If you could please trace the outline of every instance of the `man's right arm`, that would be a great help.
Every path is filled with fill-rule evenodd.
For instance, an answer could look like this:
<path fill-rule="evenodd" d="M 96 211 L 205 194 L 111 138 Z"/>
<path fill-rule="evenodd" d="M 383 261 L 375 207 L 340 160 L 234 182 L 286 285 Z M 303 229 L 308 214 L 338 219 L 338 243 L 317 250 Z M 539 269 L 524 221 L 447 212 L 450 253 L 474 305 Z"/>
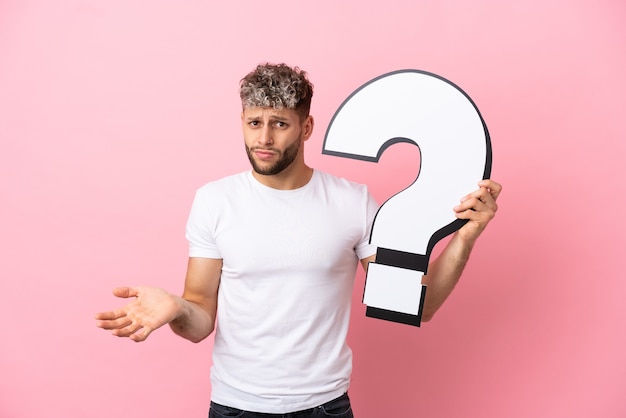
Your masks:
<path fill-rule="evenodd" d="M 137 287 L 122 287 L 114 289 L 114 295 L 121 298 L 135 298 L 131 302 L 121 308 L 111 311 L 96 314 L 97 326 L 110 331 L 114 335 L 120 337 L 126 337 L 136 342 L 144 341 L 155 330 L 168 323 L 176 334 L 193 342 L 200 342 L 214 331 L 216 317 L 218 289 L 221 275 L 222 259 L 190 258 L 189 260 L 183 296 L 176 296 L 158 287 L 141 286 Z"/>
<path fill-rule="evenodd" d="M 183 296 L 179 301 L 179 313 L 169 324 L 173 332 L 180 336 L 193 342 L 200 342 L 212 333 L 215 327 L 217 308 L 217 299 L 222 267 L 222 259 L 199 258 L 193 257 L 189 259 Z"/>

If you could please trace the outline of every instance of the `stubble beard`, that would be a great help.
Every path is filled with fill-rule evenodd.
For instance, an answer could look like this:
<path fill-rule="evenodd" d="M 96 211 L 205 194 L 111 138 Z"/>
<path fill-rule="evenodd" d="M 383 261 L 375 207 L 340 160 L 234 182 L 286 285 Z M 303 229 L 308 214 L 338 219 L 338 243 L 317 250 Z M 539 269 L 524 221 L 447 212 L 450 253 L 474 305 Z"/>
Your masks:
<path fill-rule="evenodd" d="M 275 163 L 267 167 L 261 167 L 255 160 L 253 154 L 254 150 L 259 149 L 266 149 L 261 147 L 257 147 L 249 148 L 246 144 L 246 153 L 254 171 L 261 175 L 276 175 L 280 173 L 293 163 L 297 156 L 302 142 L 302 138 L 300 138 L 283 151 L 271 148 L 271 150 L 279 153 L 280 157 Z"/>

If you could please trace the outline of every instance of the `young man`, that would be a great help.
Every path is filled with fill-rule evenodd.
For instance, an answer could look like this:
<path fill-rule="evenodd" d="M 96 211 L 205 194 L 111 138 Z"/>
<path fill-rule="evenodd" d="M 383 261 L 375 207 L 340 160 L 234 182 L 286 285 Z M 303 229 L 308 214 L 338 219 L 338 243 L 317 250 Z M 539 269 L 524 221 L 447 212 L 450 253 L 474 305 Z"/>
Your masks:
<path fill-rule="evenodd" d="M 181 298 L 155 287 L 116 288 L 115 296 L 136 298 L 122 309 L 97 314 L 97 325 L 119 336 L 142 342 L 156 329 L 167 323 L 176 334 L 197 343 L 216 330 L 211 373 L 212 393 L 210 417 L 236 416 L 251 417 L 292 414 L 299 417 L 353 417 L 347 393 L 352 365 L 351 351 L 346 343 L 353 283 L 359 260 L 365 269 L 375 257 L 376 248 L 368 244 L 370 229 L 378 207 L 365 187 L 313 169 L 304 161 L 304 145 L 313 132 L 314 121 L 309 112 L 313 90 L 305 72 L 287 65 L 259 65 L 241 81 L 242 123 L 245 148 L 253 170 L 209 183 L 197 191 L 187 226 L 190 254 L 184 292 Z M 454 236 L 438 258 L 432 262 L 423 280 L 428 286 L 422 319 L 428 321 L 449 295 L 460 276 L 475 242 L 497 210 L 496 199 L 502 187 L 494 181 L 484 180 L 454 208 L 457 218 L 470 220 Z"/>

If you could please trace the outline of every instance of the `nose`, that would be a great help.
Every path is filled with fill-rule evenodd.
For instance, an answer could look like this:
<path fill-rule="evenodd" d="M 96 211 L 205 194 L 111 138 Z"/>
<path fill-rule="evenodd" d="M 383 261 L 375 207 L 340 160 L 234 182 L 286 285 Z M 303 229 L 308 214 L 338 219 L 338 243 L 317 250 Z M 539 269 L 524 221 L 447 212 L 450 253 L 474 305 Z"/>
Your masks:
<path fill-rule="evenodd" d="M 271 127 L 266 124 L 260 131 L 259 134 L 258 142 L 263 146 L 268 146 L 273 144 L 273 134 L 271 128 Z"/>

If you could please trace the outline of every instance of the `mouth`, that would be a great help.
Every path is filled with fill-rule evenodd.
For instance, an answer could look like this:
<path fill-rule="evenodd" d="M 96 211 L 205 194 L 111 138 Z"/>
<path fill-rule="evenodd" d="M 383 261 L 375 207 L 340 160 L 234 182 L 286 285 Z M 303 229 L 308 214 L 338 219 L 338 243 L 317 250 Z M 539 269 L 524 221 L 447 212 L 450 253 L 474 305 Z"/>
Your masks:
<path fill-rule="evenodd" d="M 276 151 L 270 149 L 266 149 L 254 148 L 256 149 L 252 149 L 252 151 L 259 159 L 263 160 L 267 160 L 272 158 L 277 154 Z"/>

